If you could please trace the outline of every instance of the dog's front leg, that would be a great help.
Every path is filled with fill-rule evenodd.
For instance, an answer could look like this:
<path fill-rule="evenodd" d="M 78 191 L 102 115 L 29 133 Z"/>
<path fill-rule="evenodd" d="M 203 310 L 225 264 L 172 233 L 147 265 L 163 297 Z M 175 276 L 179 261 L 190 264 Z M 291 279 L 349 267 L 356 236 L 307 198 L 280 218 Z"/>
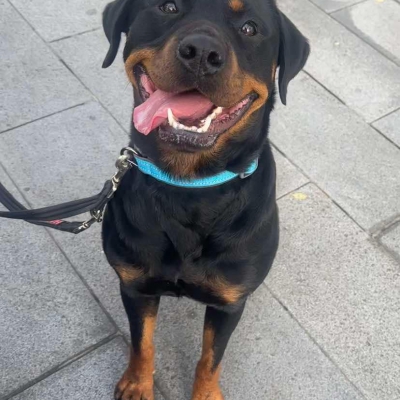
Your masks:
<path fill-rule="evenodd" d="M 154 348 L 153 339 L 160 297 L 129 297 L 122 289 L 121 293 L 124 306 L 129 320 L 131 335 L 131 353 L 129 365 L 127 369 L 117 385 L 115 391 L 115 400 L 154 400 L 154 395 L 153 386 L 154 382 L 153 378 L 154 370 Z"/>
<path fill-rule="evenodd" d="M 219 379 L 221 366 L 220 366 L 227 344 L 241 317 L 244 309 L 245 303 L 243 303 L 233 310 L 225 311 L 207 306 L 204 328 L 202 356 L 197 366 L 194 386 L 192 400 L 223 400 L 223 396 L 219 384 Z"/>

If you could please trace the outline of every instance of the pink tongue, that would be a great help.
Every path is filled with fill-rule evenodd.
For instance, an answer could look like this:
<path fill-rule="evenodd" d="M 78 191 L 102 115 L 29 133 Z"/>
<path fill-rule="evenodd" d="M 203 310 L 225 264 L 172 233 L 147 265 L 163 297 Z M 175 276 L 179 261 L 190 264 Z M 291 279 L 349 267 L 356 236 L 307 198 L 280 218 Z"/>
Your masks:
<path fill-rule="evenodd" d="M 157 89 L 144 103 L 134 109 L 133 120 L 136 129 L 143 134 L 147 135 L 153 130 L 162 124 L 168 117 L 167 111 L 170 107 L 176 119 L 199 119 L 206 115 L 215 106 L 207 98 L 198 92 L 191 92 L 178 94 L 168 93 Z"/>

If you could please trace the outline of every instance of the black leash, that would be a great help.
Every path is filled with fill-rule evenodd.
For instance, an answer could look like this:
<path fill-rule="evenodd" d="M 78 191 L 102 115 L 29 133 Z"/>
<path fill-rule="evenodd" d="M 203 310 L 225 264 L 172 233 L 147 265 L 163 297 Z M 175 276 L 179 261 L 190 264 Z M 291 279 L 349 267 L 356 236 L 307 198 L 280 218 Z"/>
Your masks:
<path fill-rule="evenodd" d="M 121 150 L 120 156 L 116 162 L 117 171 L 111 179 L 106 181 L 103 188 L 100 193 L 94 196 L 49 207 L 32 210 L 26 208 L 13 197 L 0 182 L 0 203 L 4 205 L 10 212 L 0 211 L 0 217 L 12 219 L 24 220 L 29 223 L 71 233 L 78 234 L 86 230 L 96 222 L 101 222 L 103 217 L 106 206 L 113 196 L 126 172 L 135 165 L 134 156 L 139 154 L 134 149 L 127 147 Z M 73 222 L 65 221 L 64 218 L 72 217 L 86 212 L 90 212 L 91 217 L 89 220 L 81 222 Z"/>

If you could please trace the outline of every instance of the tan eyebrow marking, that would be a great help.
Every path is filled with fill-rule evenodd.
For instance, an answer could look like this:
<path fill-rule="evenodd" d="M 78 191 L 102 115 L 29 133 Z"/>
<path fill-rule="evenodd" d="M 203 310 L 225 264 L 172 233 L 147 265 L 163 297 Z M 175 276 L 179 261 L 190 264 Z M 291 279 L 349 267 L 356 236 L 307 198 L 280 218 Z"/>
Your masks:
<path fill-rule="evenodd" d="M 230 0 L 229 3 L 230 8 L 234 11 L 237 12 L 242 11 L 244 9 L 244 5 L 242 1 L 243 0 Z"/>

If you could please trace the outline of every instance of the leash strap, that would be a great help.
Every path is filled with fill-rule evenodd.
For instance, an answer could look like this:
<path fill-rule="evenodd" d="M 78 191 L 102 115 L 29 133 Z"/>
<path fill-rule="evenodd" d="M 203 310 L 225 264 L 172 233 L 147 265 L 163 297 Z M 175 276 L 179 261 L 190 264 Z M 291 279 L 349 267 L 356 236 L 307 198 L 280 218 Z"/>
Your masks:
<path fill-rule="evenodd" d="M 117 171 L 111 180 L 106 181 L 104 186 L 100 193 L 94 196 L 49 207 L 32 210 L 27 209 L 13 197 L 9 191 L 0 183 L 0 201 L 10 212 L 0 211 L 0 217 L 12 219 L 24 220 L 29 223 L 71 233 L 78 234 L 88 229 L 93 223 L 102 221 L 106 205 L 111 199 L 118 188 L 123 177 L 130 168 L 135 165 L 134 158 L 138 154 L 134 149 L 127 147 L 121 150 L 121 154 L 116 163 Z M 65 221 L 64 218 L 72 217 L 86 212 L 90 212 L 91 217 L 89 220 L 81 222 L 73 222 Z"/>
<path fill-rule="evenodd" d="M 258 164 L 258 160 L 255 160 L 245 172 L 241 174 L 226 171 L 212 177 L 188 181 L 179 180 L 171 177 L 158 168 L 148 160 L 142 157 L 132 148 L 126 147 L 121 150 L 120 156 L 116 163 L 117 171 L 113 177 L 105 183 L 101 192 L 94 196 L 61 204 L 43 208 L 31 210 L 26 208 L 13 197 L 0 182 L 0 203 L 4 205 L 9 211 L 8 212 L 0 211 L 0 217 L 12 219 L 23 220 L 31 224 L 43 226 L 65 232 L 78 234 L 86 230 L 96 222 L 102 222 L 106 206 L 111 199 L 118 188 L 122 179 L 129 169 L 135 166 L 143 173 L 151 176 L 154 178 L 174 186 L 190 188 L 198 188 L 215 186 L 229 181 L 237 177 L 243 179 L 251 175 L 256 171 Z M 91 219 L 81 222 L 76 222 L 65 221 L 64 219 L 82 214 L 90 211 Z"/>

